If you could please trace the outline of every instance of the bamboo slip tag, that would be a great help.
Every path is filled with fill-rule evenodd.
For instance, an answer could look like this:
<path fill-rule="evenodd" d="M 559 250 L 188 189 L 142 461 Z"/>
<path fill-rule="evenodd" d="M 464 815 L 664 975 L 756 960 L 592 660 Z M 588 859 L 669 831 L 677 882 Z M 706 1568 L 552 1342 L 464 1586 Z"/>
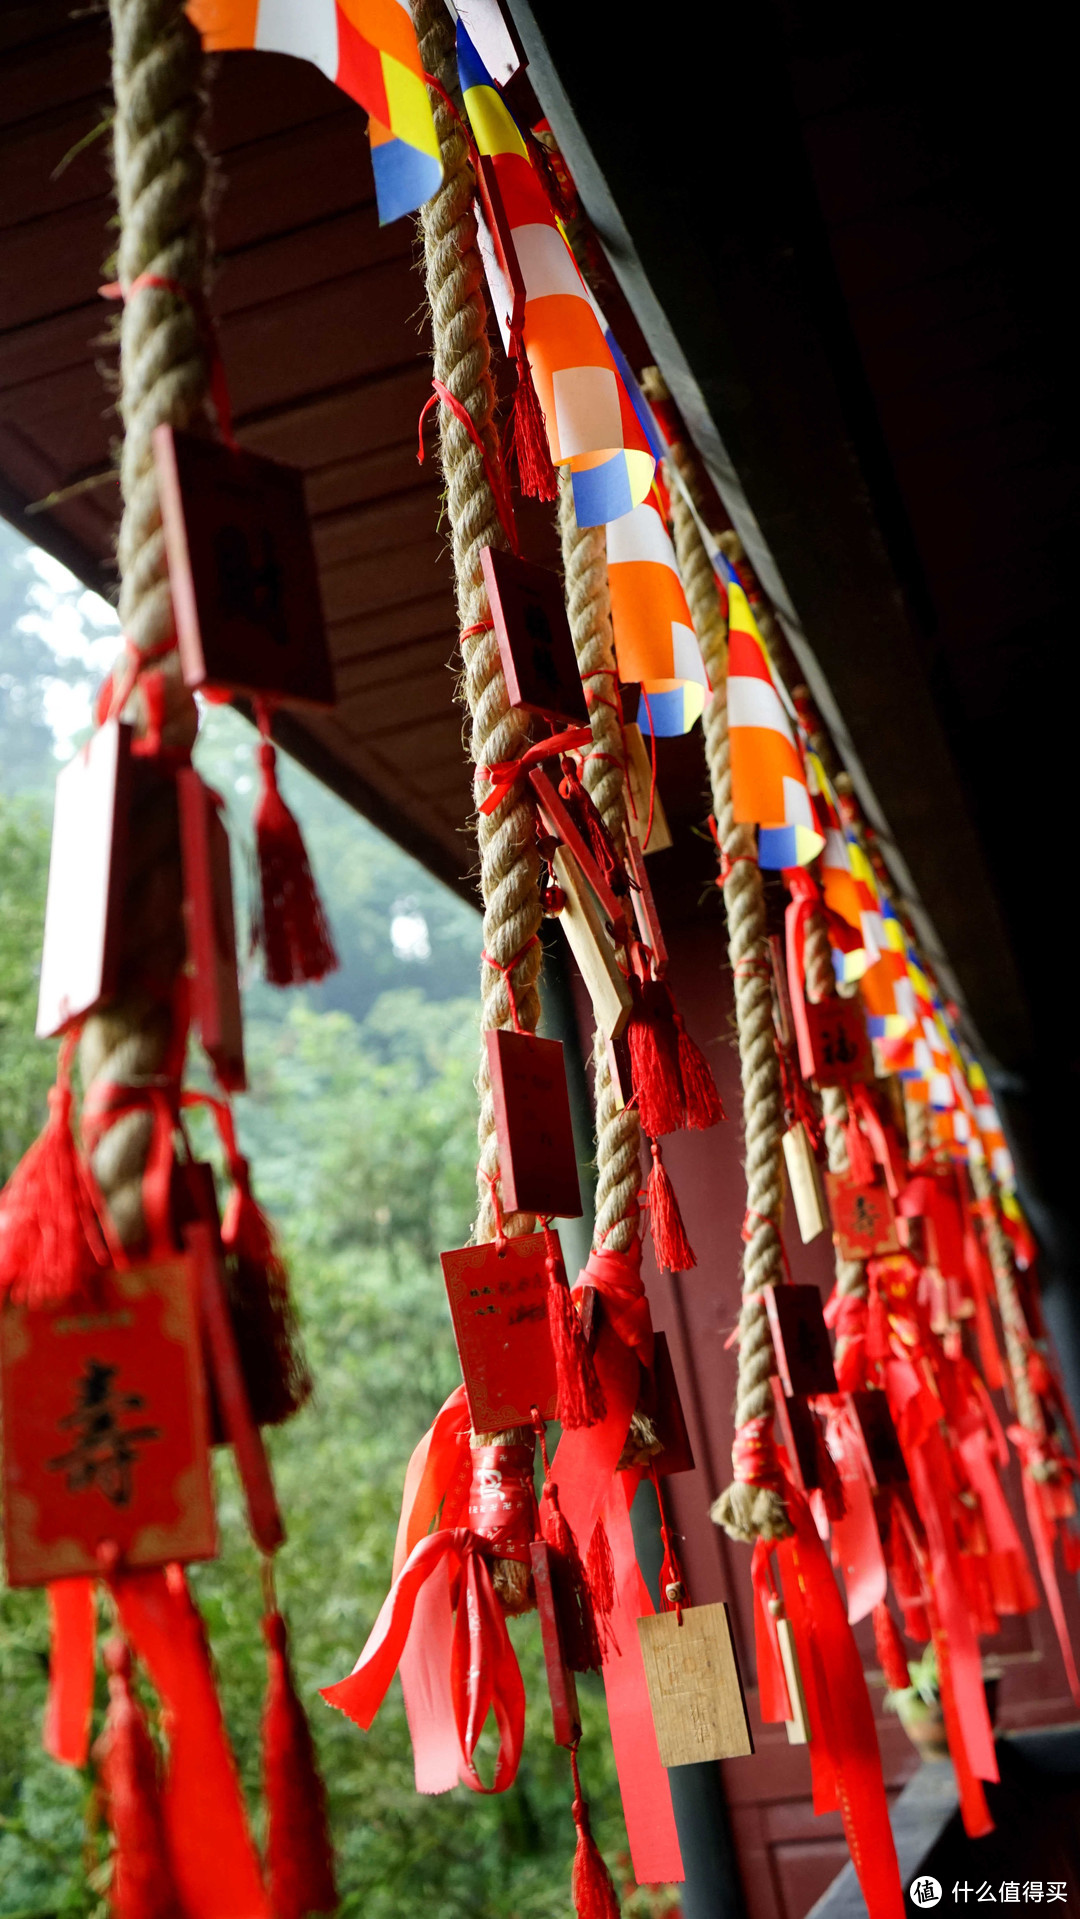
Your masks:
<path fill-rule="evenodd" d="M 786 1049 L 795 1044 L 795 1031 L 784 957 L 784 943 L 781 935 L 770 935 L 768 940 L 772 973 L 772 988 L 774 1021 L 781 1046 Z"/>
<path fill-rule="evenodd" d="M 568 1748 L 573 1747 L 581 1732 L 575 1675 L 566 1662 L 559 1619 L 551 1548 L 542 1540 L 534 1540 L 530 1547 L 531 1565 L 552 1714 L 553 1739 L 556 1745 Z"/>
<path fill-rule="evenodd" d="M 566 846 L 559 846 L 554 855 L 553 867 L 557 883 L 566 898 L 558 917 L 590 997 L 597 1026 L 609 1041 L 619 1039 L 628 1023 L 632 1007 L 631 989 L 617 962 L 614 946 L 601 918 L 577 860 Z M 630 1091 L 624 1086 L 624 1096 L 629 1099 Z"/>
<path fill-rule="evenodd" d="M 798 1119 L 783 1135 L 784 1160 L 801 1239 L 805 1245 L 825 1231 L 826 1219 L 817 1166 L 804 1123 Z"/>
<path fill-rule="evenodd" d="M 53 1037 L 115 991 L 123 947 L 122 907 L 133 770 L 131 754 L 132 728 L 113 719 L 99 728 L 57 777 L 36 1029 L 38 1038 Z"/>
<path fill-rule="evenodd" d="M 782 1600 L 775 1598 L 768 1602 L 776 1627 L 780 1656 L 793 1717 L 785 1722 L 789 1745 L 804 1745 L 810 1742 L 810 1725 L 792 1625 L 784 1613 Z"/>
<path fill-rule="evenodd" d="M 183 865 L 184 913 L 191 984 L 191 1011 L 204 1049 L 212 1061 L 219 1084 L 231 1093 L 246 1090 L 242 1015 L 237 966 L 235 926 L 228 836 L 221 815 L 221 802 L 191 767 L 183 767 L 177 774 Z"/>
<path fill-rule="evenodd" d="M 481 561 L 493 624 L 511 707 L 533 713 L 564 727 L 588 724 L 588 710 L 565 609 L 562 584 L 557 574 L 501 549 L 481 548 Z"/>
<path fill-rule="evenodd" d="M 161 424 L 152 436 L 181 669 L 186 685 L 236 691 L 304 706 L 333 707 L 335 690 L 301 470 Z"/>
<path fill-rule="evenodd" d="M 891 1198 L 884 1184 L 860 1185 L 846 1175 L 827 1173 L 826 1181 L 835 1245 L 846 1259 L 864 1259 L 898 1253 L 900 1248 L 895 1215 Z"/>
<path fill-rule="evenodd" d="M 504 1210 L 573 1219 L 582 1215 L 579 1177 L 561 1043 L 506 1029 L 486 1030 L 485 1039 L 493 1100 Z"/>
<path fill-rule="evenodd" d="M 641 938 L 650 949 L 657 977 L 666 971 L 669 958 L 646 867 L 643 850 L 632 832 L 626 836 L 627 863 L 632 882 L 632 897 L 635 916 Z"/>
<path fill-rule="evenodd" d="M 786 1284 L 762 1288 L 770 1326 L 779 1375 L 786 1395 L 807 1397 L 837 1392 L 837 1384 L 827 1328 L 824 1321 L 821 1297 L 816 1287 Z"/>
<path fill-rule="evenodd" d="M 631 802 L 628 813 L 630 827 L 646 855 L 670 848 L 672 837 L 658 789 L 653 790 L 651 758 L 637 723 L 627 723 L 623 730 L 627 762 L 626 774 Z M 652 823 L 650 831 L 650 796 L 652 804 Z"/>
<path fill-rule="evenodd" d="M 640 1617 L 637 1623 L 659 1754 L 663 1766 L 671 1767 L 752 1754 L 754 1749 L 726 1603 L 719 1603 L 682 1609 L 681 1616 L 673 1611 Z"/>
<path fill-rule="evenodd" d="M 548 1420 L 555 1415 L 557 1392 L 556 1368 L 549 1326 L 547 1252 L 544 1233 L 509 1237 L 501 1249 L 493 1242 L 443 1252 L 440 1256 L 473 1430 L 494 1432 L 530 1425 L 533 1406 Z"/>

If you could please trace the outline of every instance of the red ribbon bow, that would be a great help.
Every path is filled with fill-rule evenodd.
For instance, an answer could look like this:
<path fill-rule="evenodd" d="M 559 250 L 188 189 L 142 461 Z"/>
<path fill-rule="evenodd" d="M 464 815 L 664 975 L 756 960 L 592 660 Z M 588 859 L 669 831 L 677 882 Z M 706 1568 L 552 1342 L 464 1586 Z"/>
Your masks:
<path fill-rule="evenodd" d="M 591 728 L 586 726 L 566 730 L 534 743 L 517 759 L 495 763 L 490 765 L 478 764 L 476 770 L 478 777 L 492 783 L 492 791 L 480 805 L 480 812 L 488 816 L 503 801 L 516 781 L 532 767 L 541 765 L 545 760 L 589 746 L 592 740 Z"/>
<path fill-rule="evenodd" d="M 603 1299 L 606 1316 L 623 1344 L 636 1352 L 645 1369 L 651 1369 L 654 1356 L 654 1336 L 650 1310 L 641 1275 L 641 1249 L 639 1241 L 635 1241 L 625 1254 L 606 1248 L 591 1252 L 575 1291 L 576 1298 L 584 1283 L 591 1284 Z"/>

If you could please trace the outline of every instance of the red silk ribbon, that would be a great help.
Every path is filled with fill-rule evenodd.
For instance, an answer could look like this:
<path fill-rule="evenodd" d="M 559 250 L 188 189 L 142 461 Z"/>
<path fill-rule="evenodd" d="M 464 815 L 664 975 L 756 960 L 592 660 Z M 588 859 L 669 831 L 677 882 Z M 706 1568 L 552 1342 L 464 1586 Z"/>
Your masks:
<path fill-rule="evenodd" d="M 1040 1456 L 1041 1444 L 1039 1437 L 1017 1423 L 1009 1428 L 1009 1436 L 1020 1455 L 1025 1508 L 1040 1574 L 1061 1652 L 1070 1691 L 1075 1702 L 1080 1705 L 1080 1681 L 1072 1648 L 1059 1585 L 1055 1557 L 1056 1526 L 1046 1509 L 1042 1486 L 1032 1475 L 1031 1467 Z"/>
<path fill-rule="evenodd" d="M 96 1624 L 95 1580 L 86 1576 L 53 1581 L 47 1588 L 50 1619 L 49 1689 L 43 1731 L 43 1747 L 56 1761 L 73 1766 L 85 1766 L 89 1755 L 91 1714 L 93 1701 Z"/>
<path fill-rule="evenodd" d="M 480 804 L 479 810 L 485 815 L 491 814 L 507 795 L 512 787 L 530 768 L 538 766 L 548 759 L 580 749 L 591 744 L 592 736 L 590 727 L 578 727 L 565 730 L 532 743 L 518 759 L 490 764 L 477 764 L 476 771 L 478 777 L 492 783 L 492 791 Z"/>
<path fill-rule="evenodd" d="M 595 1250 L 591 1252 L 574 1291 L 576 1299 L 583 1284 L 591 1284 L 603 1299 L 605 1315 L 624 1345 L 636 1352 L 645 1369 L 651 1369 L 654 1357 L 654 1337 L 650 1309 L 641 1274 L 641 1244 L 636 1239 L 627 1252 L 621 1253 L 608 1249 Z"/>

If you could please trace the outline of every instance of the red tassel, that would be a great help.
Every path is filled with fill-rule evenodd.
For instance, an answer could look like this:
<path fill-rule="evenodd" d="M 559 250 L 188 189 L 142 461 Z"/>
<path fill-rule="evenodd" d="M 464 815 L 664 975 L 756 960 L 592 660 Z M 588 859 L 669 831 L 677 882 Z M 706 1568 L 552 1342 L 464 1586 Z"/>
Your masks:
<path fill-rule="evenodd" d="M 680 1078 L 678 1037 L 672 1016 L 670 996 L 663 984 L 648 980 L 640 982 L 631 978 L 634 1004 L 627 1030 L 630 1053 L 632 1081 L 643 1131 L 652 1139 L 674 1132 L 683 1126 L 683 1093 Z"/>
<path fill-rule="evenodd" d="M 584 1574 L 599 1640 L 605 1654 L 613 1636 L 610 1622 L 614 1611 L 616 1595 L 613 1555 L 602 1516 L 596 1519 L 585 1563 Z"/>
<path fill-rule="evenodd" d="M 255 944 L 260 944 L 264 950 L 267 980 L 280 986 L 321 980 L 339 964 L 298 824 L 284 802 L 276 782 L 276 752 L 270 741 L 264 739 L 259 746 L 259 761 L 263 779 L 254 819 L 260 883 L 261 911 Z"/>
<path fill-rule="evenodd" d="M 312 1382 L 302 1348 L 286 1270 L 270 1224 L 251 1191 L 247 1162 L 236 1155 L 230 1169 L 235 1182 L 227 1202 L 221 1228 L 222 1245 L 230 1257 L 229 1306 L 248 1397 L 257 1425 L 278 1425 L 298 1411 L 311 1394 Z"/>
<path fill-rule="evenodd" d="M 876 1649 L 887 1687 L 891 1693 L 910 1689 L 911 1683 L 906 1656 L 898 1628 L 886 1602 L 882 1601 L 873 1608 L 873 1621 Z"/>
<path fill-rule="evenodd" d="M 69 1072 L 74 1039 L 69 1037 L 60 1051 L 57 1082 L 48 1094 L 49 1118 L 43 1131 L 16 1168 L 0 1196 L 0 1296 L 34 1308 L 59 1305 L 84 1291 L 109 1258 L 94 1202 L 91 1176 L 76 1144 L 71 1125 L 72 1099 Z"/>
<path fill-rule="evenodd" d="M 517 363 L 517 382 L 506 445 L 508 452 L 516 461 L 521 492 L 540 501 L 553 502 L 558 496 L 557 474 L 551 460 L 546 423 L 523 347 L 518 342 Z"/>
<path fill-rule="evenodd" d="M 646 1193 L 655 1257 L 661 1269 L 680 1272 L 696 1267 L 696 1257 L 686 1235 L 674 1189 L 663 1165 L 658 1143 L 654 1139 L 651 1143 L 653 1166 L 648 1179 Z"/>
<path fill-rule="evenodd" d="M 157 1756 L 141 1707 L 131 1688 L 131 1654 L 124 1639 L 116 1637 L 105 1645 L 110 1701 L 104 1731 L 94 1751 L 100 1762 L 107 1814 L 114 1841 L 110 1902 L 113 1919 L 181 1919 L 169 1860 L 158 1783 Z"/>
<path fill-rule="evenodd" d="M 609 1871 L 592 1837 L 588 1807 L 582 1794 L 575 1746 L 570 1749 L 574 1789 L 572 1812 L 578 1835 L 572 1874 L 572 1892 L 577 1919 L 619 1919 L 620 1909 L 617 1894 Z"/>
<path fill-rule="evenodd" d="M 676 1009 L 674 1019 L 678 1034 L 678 1067 L 683 1093 L 685 1126 L 705 1130 L 725 1119 L 725 1112 L 708 1062 L 702 1050 L 689 1034 L 680 1013 Z"/>
<path fill-rule="evenodd" d="M 329 1831 L 325 1787 L 318 1768 L 311 1731 L 294 1686 L 288 1659 L 286 1624 L 280 1613 L 273 1611 L 262 1620 L 268 1648 L 268 1681 L 262 1725 L 264 1782 L 268 1819 L 266 1855 L 273 1919 L 306 1919 L 307 1914 L 335 1912 L 339 1903 Z"/>
<path fill-rule="evenodd" d="M 605 1417 L 606 1405 L 603 1390 L 580 1320 L 558 1261 L 552 1251 L 547 1256 L 547 1308 L 556 1368 L 557 1396 L 556 1418 L 570 1430 L 594 1426 Z"/>

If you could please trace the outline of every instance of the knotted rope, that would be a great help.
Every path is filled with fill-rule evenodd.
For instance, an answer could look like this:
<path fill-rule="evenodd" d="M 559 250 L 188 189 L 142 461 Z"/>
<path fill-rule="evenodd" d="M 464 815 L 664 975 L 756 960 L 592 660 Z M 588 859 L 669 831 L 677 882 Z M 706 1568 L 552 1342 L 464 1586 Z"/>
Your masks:
<path fill-rule="evenodd" d="M 466 699 L 471 719 L 470 751 L 476 767 L 518 760 L 529 744 L 528 720 L 510 707 L 481 569 L 481 547 L 508 545 L 488 470 L 497 470 L 499 458 L 481 261 L 473 206 L 475 187 L 463 125 L 446 101 L 458 94 L 453 27 L 439 0 L 411 0 L 423 67 L 440 85 L 428 88 L 444 167 L 443 185 L 421 211 L 427 291 L 432 319 L 435 375 L 473 422 L 480 447 L 451 405 L 439 402 L 440 458 L 446 485 Z M 532 805 L 527 784 L 518 779 L 491 813 L 477 812 L 481 892 L 484 908 L 481 990 L 483 1028 L 535 1031 L 539 1020 L 540 923 L 539 866 Z M 486 1243 L 496 1236 L 498 1159 L 493 1102 L 486 1053 L 481 1053 L 477 1085 L 479 1097 L 476 1243 Z M 528 1568 L 515 1561 L 495 1560 L 495 1586 L 507 1611 L 521 1611 L 530 1606 Z M 503 1222 L 509 1235 L 533 1231 L 533 1217 L 515 1213 Z M 474 776 L 474 796 L 478 809 L 491 790 L 490 781 Z M 503 1443 L 532 1443 L 531 1430 L 517 1429 L 500 1437 Z M 486 1444 L 493 1436 L 473 1435 L 473 1444 Z"/>
<path fill-rule="evenodd" d="M 680 572 L 712 691 L 703 716 L 705 746 L 722 867 L 723 887 L 734 988 L 742 1084 L 747 1200 L 735 1420 L 737 1434 L 772 1416 L 770 1377 L 776 1365 L 761 1288 L 784 1279 L 781 1237 L 783 1100 L 773 1021 L 764 893 L 752 827 L 734 821 L 726 692 L 727 630 L 712 567 L 689 506 L 678 486 L 671 489 L 674 536 Z M 745 1541 L 786 1536 L 791 1531 L 781 1490 L 768 1475 L 750 1484 L 736 1480 L 713 1506 L 713 1517 L 731 1536 Z M 695 485 L 689 451 L 676 447 L 671 452 L 688 486 Z"/>
<path fill-rule="evenodd" d="M 826 922 L 820 912 L 814 911 L 807 922 L 804 953 L 806 990 L 809 1000 L 815 1003 L 836 996 L 836 980 Z M 828 1168 L 833 1174 L 842 1175 L 851 1171 L 846 1133 L 849 1115 L 847 1098 L 843 1087 L 822 1087 L 821 1098 Z M 869 1290 L 864 1261 L 847 1258 L 837 1249 L 835 1261 L 836 1291 L 842 1297 L 867 1299 Z"/>
<path fill-rule="evenodd" d="M 1015 1407 L 1019 1422 L 1039 1443 L 1047 1439 L 1047 1426 L 1040 1400 L 1029 1375 L 1030 1334 L 1016 1279 L 1011 1246 L 1001 1222 L 992 1174 L 985 1157 L 980 1155 L 969 1162 L 971 1180 L 984 1222 L 987 1250 L 993 1275 L 1004 1336 Z M 1057 1476 L 1058 1467 L 1054 1461 L 1041 1458 L 1035 1447 L 1028 1469 L 1035 1480 L 1048 1480 Z"/>
<path fill-rule="evenodd" d="M 150 274 L 187 294 L 144 283 L 134 288 L 121 317 L 119 408 L 125 431 L 119 471 L 124 510 L 119 534 L 120 618 L 126 638 L 142 657 L 155 656 L 164 700 L 163 745 L 189 749 L 198 728 L 194 702 L 182 685 L 176 654 L 165 651 L 174 628 L 150 435 L 159 423 L 187 428 L 204 417 L 210 380 L 209 350 L 203 321 L 207 251 L 205 204 L 208 165 L 200 133 L 205 109 L 200 39 L 185 17 L 183 0 L 111 0 L 115 105 L 114 158 L 120 225 L 118 276 L 123 290 Z M 137 1089 L 178 1076 L 171 995 L 184 960 L 179 841 L 174 786 L 164 779 L 142 800 L 133 817 L 124 915 L 126 948 L 120 994 L 110 1006 L 87 1021 L 80 1046 L 81 1076 L 88 1099 L 108 1088 Z M 150 1100 L 126 1105 L 93 1148 L 92 1167 L 122 1243 L 135 1249 L 146 1237 L 141 1183 L 156 1122 Z M 147 725 L 143 700 L 137 692 L 127 709 L 140 732 Z"/>

